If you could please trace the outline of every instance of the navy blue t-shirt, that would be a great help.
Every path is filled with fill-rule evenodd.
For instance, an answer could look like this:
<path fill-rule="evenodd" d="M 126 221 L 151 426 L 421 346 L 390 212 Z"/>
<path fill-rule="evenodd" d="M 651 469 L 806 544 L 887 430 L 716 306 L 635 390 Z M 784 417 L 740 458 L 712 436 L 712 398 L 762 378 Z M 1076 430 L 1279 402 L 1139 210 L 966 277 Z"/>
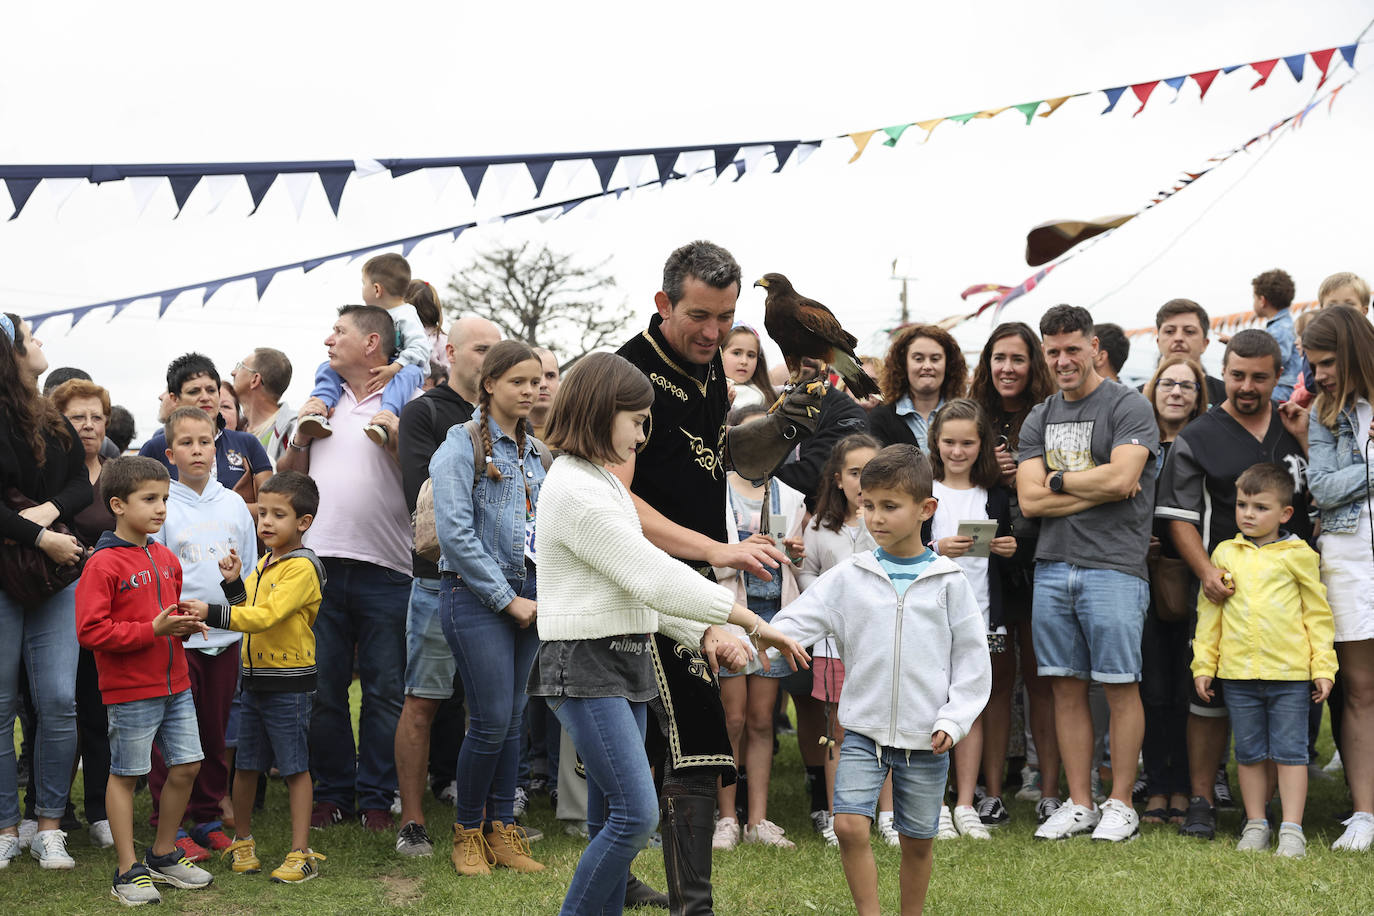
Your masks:
<path fill-rule="evenodd" d="M 224 487 L 232 489 L 239 480 L 247 466 L 255 473 L 272 470 L 272 466 L 264 448 L 258 438 L 250 433 L 232 430 L 216 430 L 216 452 L 215 479 Z M 140 448 L 139 455 L 156 459 L 167 467 L 173 480 L 179 479 L 177 469 L 171 465 L 166 456 L 167 445 L 164 430 L 160 427 L 149 440 Z"/>

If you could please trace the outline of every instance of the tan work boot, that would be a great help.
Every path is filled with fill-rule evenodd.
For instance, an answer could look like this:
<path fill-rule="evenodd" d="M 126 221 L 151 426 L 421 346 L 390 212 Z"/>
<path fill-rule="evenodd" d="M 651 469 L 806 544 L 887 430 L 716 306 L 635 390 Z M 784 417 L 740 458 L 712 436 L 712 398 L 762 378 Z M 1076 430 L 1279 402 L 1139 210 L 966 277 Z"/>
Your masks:
<path fill-rule="evenodd" d="M 533 859 L 527 836 L 523 828 L 516 824 L 506 825 L 499 821 L 492 821 L 492 830 L 485 835 L 485 840 L 491 852 L 494 864 L 526 873 L 538 872 L 544 870 L 545 866 Z"/>
<path fill-rule="evenodd" d="M 458 873 L 466 876 L 490 875 L 490 865 L 495 863 L 492 852 L 479 827 L 466 829 L 455 823 L 451 859 Z"/>

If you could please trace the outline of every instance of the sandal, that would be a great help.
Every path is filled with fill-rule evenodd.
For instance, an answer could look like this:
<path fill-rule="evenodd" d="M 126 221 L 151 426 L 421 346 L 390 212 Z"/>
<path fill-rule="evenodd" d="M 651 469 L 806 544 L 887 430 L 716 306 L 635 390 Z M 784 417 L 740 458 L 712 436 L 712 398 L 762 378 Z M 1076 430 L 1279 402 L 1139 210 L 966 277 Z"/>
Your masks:
<path fill-rule="evenodd" d="M 1170 807 L 1167 813 L 1170 824 L 1182 825 L 1186 818 L 1188 812 L 1184 809 Z"/>
<path fill-rule="evenodd" d="M 1142 823 L 1155 824 L 1164 824 L 1170 815 L 1170 812 L 1164 808 L 1153 808 L 1147 810 L 1141 815 L 1140 820 Z"/>

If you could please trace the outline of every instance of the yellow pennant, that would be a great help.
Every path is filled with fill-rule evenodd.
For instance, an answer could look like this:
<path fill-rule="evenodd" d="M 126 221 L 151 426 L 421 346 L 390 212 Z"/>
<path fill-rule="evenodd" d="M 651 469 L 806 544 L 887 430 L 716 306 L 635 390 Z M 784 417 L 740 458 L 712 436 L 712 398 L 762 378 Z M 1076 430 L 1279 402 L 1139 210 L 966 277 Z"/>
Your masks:
<path fill-rule="evenodd" d="M 848 162 L 854 163 L 861 156 L 872 137 L 877 132 L 875 129 L 866 131 L 853 133 L 849 135 L 850 139 L 856 144 L 856 151 Z"/>
<path fill-rule="evenodd" d="M 1045 104 L 1048 106 L 1045 111 L 1039 113 L 1038 116 L 1044 118 L 1049 116 L 1053 113 L 1068 100 L 1071 96 L 1065 96 L 1052 99 L 1046 100 Z"/>

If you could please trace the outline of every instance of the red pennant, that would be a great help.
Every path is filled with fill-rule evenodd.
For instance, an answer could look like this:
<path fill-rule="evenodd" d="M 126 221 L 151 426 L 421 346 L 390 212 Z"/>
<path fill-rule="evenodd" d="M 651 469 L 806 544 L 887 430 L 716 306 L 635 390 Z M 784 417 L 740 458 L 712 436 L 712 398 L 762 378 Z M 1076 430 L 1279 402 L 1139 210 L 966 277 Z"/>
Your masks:
<path fill-rule="evenodd" d="M 1144 109 L 1150 95 L 1159 82 L 1158 80 L 1137 84 L 1131 87 L 1134 93 L 1140 102 L 1140 106 L 1133 116 L 1138 116 Z"/>
<path fill-rule="evenodd" d="M 1216 69 L 1213 70 L 1200 72 L 1191 75 L 1200 88 L 1200 100 L 1204 99 L 1206 94 L 1220 70 Z"/>
<path fill-rule="evenodd" d="M 1261 86 L 1266 83 L 1279 59 L 1272 59 L 1266 61 L 1256 62 L 1249 65 L 1262 77 L 1252 86 L 1252 90 Z"/>
<path fill-rule="evenodd" d="M 1310 52 L 1314 63 L 1321 69 L 1322 76 L 1317 88 L 1320 89 L 1327 79 L 1327 71 L 1336 49 L 1333 48 L 1324 50 Z"/>
<path fill-rule="evenodd" d="M 1344 87 L 1344 85 L 1337 87 L 1329 96 L 1328 112 L 1330 113 L 1333 107 L 1336 97 Z"/>

